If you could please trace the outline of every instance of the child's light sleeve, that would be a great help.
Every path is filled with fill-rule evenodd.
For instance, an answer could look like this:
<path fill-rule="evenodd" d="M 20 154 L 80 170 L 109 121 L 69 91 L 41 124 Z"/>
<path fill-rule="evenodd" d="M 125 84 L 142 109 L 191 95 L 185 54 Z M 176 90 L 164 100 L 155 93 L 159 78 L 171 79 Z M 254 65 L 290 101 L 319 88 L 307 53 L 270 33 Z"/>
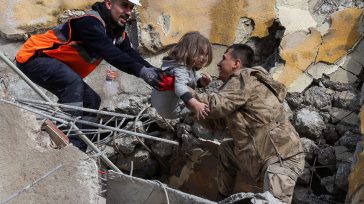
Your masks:
<path fill-rule="evenodd" d="M 192 98 L 193 98 L 192 95 L 189 90 L 188 84 L 190 80 L 190 77 L 188 71 L 185 67 L 176 67 L 178 68 L 174 68 L 173 71 L 175 77 L 174 88 L 175 94 L 182 100 L 186 103 Z"/>

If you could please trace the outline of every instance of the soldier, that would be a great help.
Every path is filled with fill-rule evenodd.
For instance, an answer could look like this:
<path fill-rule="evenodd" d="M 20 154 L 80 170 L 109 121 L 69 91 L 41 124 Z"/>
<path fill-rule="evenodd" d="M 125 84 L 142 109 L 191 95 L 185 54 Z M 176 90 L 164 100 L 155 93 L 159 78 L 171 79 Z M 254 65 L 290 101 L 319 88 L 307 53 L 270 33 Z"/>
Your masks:
<path fill-rule="evenodd" d="M 291 202 L 296 181 L 304 169 L 304 157 L 303 148 L 297 133 L 287 118 L 283 104 L 286 94 L 286 89 L 284 85 L 274 80 L 263 67 L 251 67 L 254 55 L 253 51 L 248 45 L 232 45 L 227 49 L 218 65 L 219 77 L 224 83 L 216 94 L 193 94 L 200 102 L 208 104 L 210 111 L 206 119 L 197 121 L 210 130 L 226 130 L 231 134 L 232 140 L 224 140 L 219 147 L 218 178 L 218 188 L 221 197 L 226 197 L 237 192 L 233 189 L 239 189 L 243 183 L 235 183 L 238 174 L 246 182 L 251 181 L 250 185 L 257 187 L 257 192 L 263 192 L 268 191 L 281 201 L 287 203 Z"/>

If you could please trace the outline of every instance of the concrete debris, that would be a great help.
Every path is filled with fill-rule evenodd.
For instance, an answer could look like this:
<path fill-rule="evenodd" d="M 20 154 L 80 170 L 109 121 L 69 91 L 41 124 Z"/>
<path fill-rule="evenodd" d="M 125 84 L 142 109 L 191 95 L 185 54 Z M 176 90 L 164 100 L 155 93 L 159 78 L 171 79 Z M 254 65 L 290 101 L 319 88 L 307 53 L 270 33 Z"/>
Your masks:
<path fill-rule="evenodd" d="M 301 142 L 302 142 L 304 148 L 305 158 L 306 161 L 312 161 L 317 152 L 319 148 L 315 143 L 315 142 L 307 138 L 301 138 Z"/>
<path fill-rule="evenodd" d="M 348 187 L 348 177 L 351 171 L 351 163 L 342 162 L 344 163 L 340 163 L 337 167 L 337 172 L 335 176 L 335 184 L 337 188 L 343 190 L 343 191 L 347 191 Z"/>
<path fill-rule="evenodd" d="M 328 89 L 322 87 L 316 86 L 314 86 L 305 91 L 304 96 L 304 103 L 312 106 L 319 109 L 324 109 L 332 105 L 331 104 L 332 97 L 329 93 Z"/>
<path fill-rule="evenodd" d="M 344 146 L 335 146 L 335 151 L 336 163 L 341 163 L 345 162 L 347 163 L 351 163 L 353 159 L 353 153 L 348 150 L 349 149 Z"/>
<path fill-rule="evenodd" d="M 131 154 L 134 150 L 137 144 L 139 144 L 139 142 L 137 138 L 135 137 L 127 136 L 123 136 L 115 140 L 115 145 L 117 150 L 125 154 Z"/>
<path fill-rule="evenodd" d="M 84 203 L 98 203 L 98 194 L 100 187 L 98 183 L 98 176 L 96 163 L 85 154 L 81 152 L 76 148 L 70 145 L 62 149 L 58 150 L 49 148 L 39 147 L 36 142 L 40 128 L 34 115 L 8 105 L 0 104 L 0 144 L 2 144 L 2 148 L 0 148 L 0 164 L 2 167 L 0 170 L 0 199 L 3 201 L 11 195 L 25 187 L 59 165 L 64 165 L 52 174 L 40 181 L 29 190 L 22 193 L 12 200 L 15 203 L 45 203 L 51 201 L 57 203 L 71 202 Z"/>
<path fill-rule="evenodd" d="M 250 193 L 241 193 L 235 194 L 219 202 L 219 204 L 241 203 L 261 204 L 283 204 L 283 203 L 274 197 L 270 192 L 267 191 L 263 193 L 256 193 L 258 194 Z"/>
<path fill-rule="evenodd" d="M 332 145 L 339 139 L 340 135 L 338 134 L 336 130 L 336 126 L 332 124 L 327 124 L 326 129 L 323 130 L 323 132 L 324 138 L 328 144 Z"/>
<path fill-rule="evenodd" d="M 347 110 L 356 111 L 360 109 L 359 100 L 359 94 L 355 93 L 351 91 L 344 91 L 342 92 L 336 92 L 333 96 L 333 106 L 335 107 L 342 108 Z"/>
<path fill-rule="evenodd" d="M 335 165 L 336 163 L 335 151 L 334 147 L 329 146 L 331 147 L 322 148 L 318 150 L 317 155 L 318 155 L 317 160 L 320 164 L 324 166 Z"/>
<path fill-rule="evenodd" d="M 356 148 L 357 144 L 357 143 L 361 141 L 361 135 L 358 135 L 353 133 L 349 131 L 346 131 L 345 133 L 336 143 L 337 146 L 345 146 L 350 152 L 354 152 Z"/>
<path fill-rule="evenodd" d="M 306 186 L 310 184 L 311 178 L 311 172 L 309 167 L 310 167 L 306 161 L 304 170 L 302 174 L 302 175 L 298 178 L 297 183 L 298 184 Z"/>
<path fill-rule="evenodd" d="M 322 132 L 325 128 L 325 124 L 322 117 L 318 112 L 309 110 L 310 109 L 304 108 L 297 112 L 294 125 L 301 137 L 305 137 L 310 139 L 315 140 L 321 136 Z"/>
<path fill-rule="evenodd" d="M 299 109 L 303 108 L 304 104 L 303 103 L 304 99 L 302 94 L 298 93 L 288 93 L 286 99 L 290 107 L 295 110 L 298 109 Z"/>
<path fill-rule="evenodd" d="M 189 194 L 170 188 L 164 184 L 157 181 L 151 181 L 129 176 L 124 174 L 118 174 L 113 172 L 109 172 L 107 181 L 108 187 L 107 192 L 107 203 L 115 204 L 120 203 L 131 204 L 144 203 L 163 204 L 168 203 L 191 204 L 211 204 L 216 203 L 209 200 L 205 199 Z"/>
<path fill-rule="evenodd" d="M 169 144 L 162 142 L 155 142 L 151 147 L 152 151 L 158 155 L 158 156 L 163 158 L 171 156 L 173 153 L 173 146 Z M 163 134 L 163 138 L 168 139 L 174 139 L 174 135 L 170 133 L 165 133 L 167 134 Z"/>
<path fill-rule="evenodd" d="M 341 123 L 354 126 L 358 124 L 359 122 L 358 114 L 355 113 L 355 112 L 347 110 L 334 107 L 332 107 L 329 109 L 329 113 L 331 117 L 331 122 L 334 124 Z"/>
<path fill-rule="evenodd" d="M 322 178 L 321 181 L 321 185 L 325 187 L 325 188 L 329 193 L 333 193 L 334 191 L 335 180 L 335 176 L 330 176 L 328 177 Z"/>
<path fill-rule="evenodd" d="M 146 150 L 142 149 L 136 149 L 132 154 L 124 156 L 120 155 L 117 159 L 116 165 L 120 168 L 129 172 L 133 170 L 141 170 L 141 169 L 146 172 L 148 170 L 152 170 L 147 174 L 149 175 L 153 175 L 153 174 L 156 170 L 157 162 L 153 159 L 152 158 L 151 153 Z"/>

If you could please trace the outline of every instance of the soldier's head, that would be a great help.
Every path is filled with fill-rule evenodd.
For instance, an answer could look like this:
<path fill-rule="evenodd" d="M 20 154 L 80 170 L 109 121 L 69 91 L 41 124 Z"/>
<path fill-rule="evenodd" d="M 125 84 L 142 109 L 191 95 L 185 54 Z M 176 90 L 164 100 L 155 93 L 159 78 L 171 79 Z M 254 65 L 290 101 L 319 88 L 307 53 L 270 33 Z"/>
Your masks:
<path fill-rule="evenodd" d="M 104 1 L 107 9 L 110 10 L 111 15 L 112 19 L 117 25 L 124 27 L 126 24 L 130 18 L 132 9 L 134 8 L 134 5 L 140 5 L 139 0 L 106 0 Z"/>
<path fill-rule="evenodd" d="M 235 44 L 228 47 L 223 56 L 221 61 L 218 63 L 219 77 L 220 79 L 224 81 L 228 80 L 231 75 L 238 70 L 242 68 L 252 67 L 254 56 L 254 52 L 251 47 L 248 46 L 243 44 Z"/>

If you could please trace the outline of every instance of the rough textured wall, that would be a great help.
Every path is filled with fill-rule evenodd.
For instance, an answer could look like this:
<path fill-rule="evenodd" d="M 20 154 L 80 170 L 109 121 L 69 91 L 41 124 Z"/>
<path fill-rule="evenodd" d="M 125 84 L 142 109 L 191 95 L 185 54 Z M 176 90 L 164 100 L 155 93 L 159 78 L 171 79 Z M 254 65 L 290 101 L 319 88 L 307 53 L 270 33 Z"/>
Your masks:
<path fill-rule="evenodd" d="M 36 28 L 49 27 L 56 25 L 57 21 L 57 16 L 65 10 L 68 9 L 83 9 L 89 7 L 93 3 L 97 1 L 93 0 L 80 0 L 76 1 L 68 0 L 0 0 L 0 34 L 8 38 L 15 38 L 22 39 L 19 35 L 28 29 Z"/>
<path fill-rule="evenodd" d="M 212 43 L 227 45 L 237 42 L 244 36 L 238 36 L 244 32 L 244 24 L 251 20 L 254 21 L 254 29 L 244 35 L 249 34 L 254 37 L 264 37 L 268 35 L 268 29 L 273 23 L 276 17 L 275 6 L 275 0 L 232 0 L 227 3 L 223 0 L 211 0 L 195 1 L 177 0 L 173 1 L 165 0 L 154 1 L 144 0 L 142 2 L 143 6 L 140 10 L 140 30 L 141 34 L 140 43 L 150 51 L 157 51 L 162 48 L 178 41 L 183 34 L 192 30 L 197 30 L 209 38 Z"/>

